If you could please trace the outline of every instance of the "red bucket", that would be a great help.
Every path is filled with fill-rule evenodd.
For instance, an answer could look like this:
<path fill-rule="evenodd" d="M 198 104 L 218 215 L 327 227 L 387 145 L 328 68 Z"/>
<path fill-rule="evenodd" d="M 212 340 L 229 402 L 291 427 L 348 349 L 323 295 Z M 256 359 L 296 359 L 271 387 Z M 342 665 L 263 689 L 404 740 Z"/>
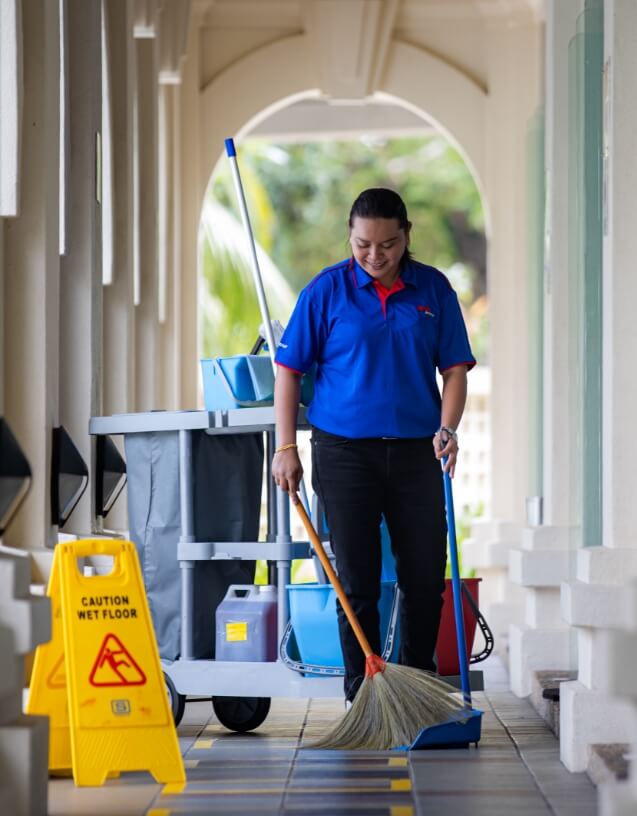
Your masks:
<path fill-rule="evenodd" d="M 451 579 L 446 579 L 446 585 L 443 597 L 443 606 L 436 650 L 437 669 L 439 674 L 444 676 L 460 674 L 459 662 L 454 613 L 452 585 Z M 470 658 L 473 647 L 477 620 L 463 591 L 462 598 L 465 638 L 468 658 Z M 461 579 L 469 591 L 476 605 L 479 606 L 479 583 L 482 578 Z"/>

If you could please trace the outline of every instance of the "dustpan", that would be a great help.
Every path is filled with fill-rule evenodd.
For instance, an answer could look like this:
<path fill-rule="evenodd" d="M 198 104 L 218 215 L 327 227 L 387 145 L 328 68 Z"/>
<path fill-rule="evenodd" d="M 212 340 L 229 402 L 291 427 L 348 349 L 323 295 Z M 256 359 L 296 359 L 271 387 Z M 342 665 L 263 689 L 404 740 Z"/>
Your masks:
<path fill-rule="evenodd" d="M 452 487 L 449 473 L 443 470 L 444 490 L 447 517 L 454 609 L 454 614 L 463 699 L 465 708 L 456 719 L 422 729 L 411 745 L 407 746 L 408 750 L 467 747 L 472 743 L 477 744 L 481 735 L 481 721 L 483 712 L 472 707 L 468 658 L 465 638 L 464 619 L 458 557 Z"/>

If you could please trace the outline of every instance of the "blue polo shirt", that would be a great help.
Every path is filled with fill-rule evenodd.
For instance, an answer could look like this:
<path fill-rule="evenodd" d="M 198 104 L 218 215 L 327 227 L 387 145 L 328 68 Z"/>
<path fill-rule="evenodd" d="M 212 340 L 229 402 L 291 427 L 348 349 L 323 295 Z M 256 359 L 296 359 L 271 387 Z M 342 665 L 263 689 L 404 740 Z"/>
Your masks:
<path fill-rule="evenodd" d="M 325 269 L 310 282 L 301 293 L 276 353 L 276 363 L 303 374 L 316 364 L 315 391 L 307 415 L 313 425 L 327 432 L 352 438 L 398 437 L 411 438 L 433 436 L 440 424 L 441 397 L 436 380 L 436 367 L 440 372 L 458 365 L 475 366 L 457 297 L 446 277 L 437 269 L 411 260 L 405 264 L 395 285 L 388 293 L 351 258 Z"/>

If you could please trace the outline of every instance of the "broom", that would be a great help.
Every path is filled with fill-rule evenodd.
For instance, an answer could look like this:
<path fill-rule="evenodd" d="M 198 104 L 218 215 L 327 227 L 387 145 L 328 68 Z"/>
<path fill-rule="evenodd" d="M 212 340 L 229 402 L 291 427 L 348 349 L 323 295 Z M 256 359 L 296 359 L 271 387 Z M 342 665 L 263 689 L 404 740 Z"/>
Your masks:
<path fill-rule="evenodd" d="M 351 707 L 324 737 L 310 746 L 315 748 L 384 750 L 410 745 L 425 727 L 462 719 L 464 709 L 462 702 L 455 697 L 456 689 L 429 672 L 386 662 L 379 656 L 374 654 L 307 513 L 297 498 L 295 505 L 313 547 L 334 589 L 366 659 L 365 676 Z"/>

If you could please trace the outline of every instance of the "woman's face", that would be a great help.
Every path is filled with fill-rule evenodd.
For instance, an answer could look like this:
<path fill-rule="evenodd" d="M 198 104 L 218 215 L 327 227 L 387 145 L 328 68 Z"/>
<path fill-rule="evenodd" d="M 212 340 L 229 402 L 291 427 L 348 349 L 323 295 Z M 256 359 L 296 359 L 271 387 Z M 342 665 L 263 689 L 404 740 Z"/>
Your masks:
<path fill-rule="evenodd" d="M 359 264 L 369 275 L 383 284 L 390 287 L 398 277 L 400 264 L 402 258 L 409 241 L 409 232 L 402 228 L 397 219 L 355 217 L 350 232 L 350 243 L 354 257 Z"/>

